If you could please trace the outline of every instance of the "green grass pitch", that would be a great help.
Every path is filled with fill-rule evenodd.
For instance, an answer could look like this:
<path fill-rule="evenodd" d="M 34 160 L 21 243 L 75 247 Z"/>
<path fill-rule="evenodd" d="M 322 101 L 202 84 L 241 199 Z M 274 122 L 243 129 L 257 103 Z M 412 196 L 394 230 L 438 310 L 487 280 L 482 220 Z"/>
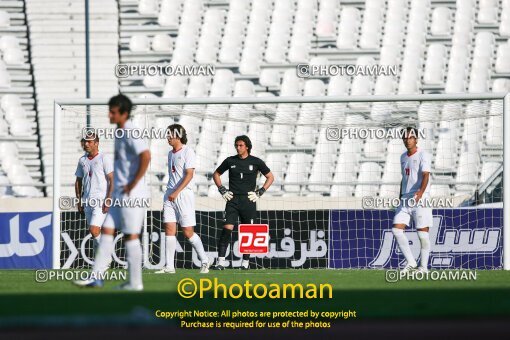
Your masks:
<path fill-rule="evenodd" d="M 124 292 L 112 290 L 118 281 L 107 282 L 102 289 L 79 288 L 66 281 L 52 281 L 38 284 L 35 280 L 35 270 L 0 270 L 0 325 L 25 319 L 42 320 L 49 317 L 59 318 L 88 317 L 119 317 L 141 313 L 147 321 L 161 322 L 154 317 L 155 310 L 171 311 L 184 310 L 225 310 L 276 311 L 299 310 L 334 311 L 349 310 L 356 311 L 358 319 L 367 318 L 446 318 L 475 317 L 501 317 L 510 316 L 510 272 L 501 270 L 477 271 L 477 281 L 400 281 L 396 283 L 387 283 L 384 270 L 290 270 L 267 269 L 244 271 L 236 270 L 212 271 L 208 274 L 199 274 L 197 270 L 178 270 L 176 274 L 155 274 L 151 271 L 144 271 L 144 292 Z M 333 288 L 333 299 L 240 299 L 224 298 L 214 299 L 210 294 L 201 299 L 197 297 L 185 299 L 177 295 L 177 283 L 184 278 L 192 278 L 196 280 L 203 278 L 217 279 L 222 284 L 243 283 L 248 279 L 252 284 L 291 283 L 330 283 Z"/>

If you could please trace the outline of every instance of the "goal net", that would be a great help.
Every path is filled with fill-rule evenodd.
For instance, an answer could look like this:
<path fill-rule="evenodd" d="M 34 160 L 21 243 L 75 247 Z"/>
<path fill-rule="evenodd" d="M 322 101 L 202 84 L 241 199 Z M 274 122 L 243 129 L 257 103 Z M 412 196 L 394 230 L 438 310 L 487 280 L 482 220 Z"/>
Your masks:
<path fill-rule="evenodd" d="M 146 178 L 151 194 L 151 204 L 143 230 L 144 267 L 156 270 L 164 265 L 164 230 L 161 211 L 167 180 L 167 155 L 171 148 L 161 132 L 171 123 L 180 123 L 187 131 L 189 144 L 197 155 L 195 182 L 197 231 L 211 260 L 217 257 L 217 241 L 222 228 L 225 204 L 212 180 L 212 173 L 225 158 L 235 154 L 234 140 L 237 135 L 248 135 L 253 143 L 252 154 L 264 160 L 275 176 L 275 182 L 257 204 L 257 223 L 268 223 L 270 232 L 269 253 L 251 255 L 251 268 L 399 268 L 405 261 L 391 233 L 392 223 L 402 177 L 400 157 L 405 150 L 400 131 L 408 126 L 418 128 L 418 148 L 430 152 L 432 161 L 430 203 L 433 208 L 433 223 L 430 227 L 431 247 L 430 267 L 437 268 L 497 269 L 503 266 L 503 98 L 489 96 L 447 100 L 440 96 L 417 96 L 413 101 L 399 96 L 386 101 L 373 96 L 362 102 L 351 98 L 292 98 L 207 100 L 136 99 L 132 119 L 135 125 L 145 131 L 152 158 Z M 55 105 L 60 122 L 56 126 L 60 146 L 54 155 L 55 191 L 59 197 L 74 196 L 74 175 L 78 159 L 84 154 L 79 144 L 89 111 L 91 127 L 100 131 L 100 151 L 111 156 L 113 152 L 113 134 L 103 131 L 111 131 L 106 103 L 99 101 Z M 93 262 L 93 245 L 84 219 L 74 207 L 56 207 L 54 212 L 60 220 L 56 227 L 60 236 L 54 243 L 59 260 L 56 266 L 67 268 L 89 267 Z M 176 268 L 198 268 L 200 263 L 192 248 L 178 231 Z M 227 255 L 230 267 L 238 268 L 242 262 L 235 231 Z M 406 231 L 415 259 L 419 256 L 420 245 L 416 230 L 412 224 Z M 126 265 L 121 235 L 117 235 L 115 265 Z M 228 188 L 228 173 L 221 179 Z M 265 178 L 261 175 L 257 185 L 262 186 Z"/>

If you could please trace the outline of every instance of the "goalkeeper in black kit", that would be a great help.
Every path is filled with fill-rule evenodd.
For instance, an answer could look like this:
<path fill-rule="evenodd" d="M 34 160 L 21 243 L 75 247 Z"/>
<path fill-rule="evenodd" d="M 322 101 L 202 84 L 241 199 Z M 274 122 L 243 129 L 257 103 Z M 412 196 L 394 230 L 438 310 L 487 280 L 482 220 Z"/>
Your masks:
<path fill-rule="evenodd" d="M 216 170 L 213 175 L 213 179 L 220 193 L 227 203 L 224 214 L 224 225 L 218 243 L 218 256 L 216 264 L 217 265 L 211 269 L 222 270 L 226 267 L 225 257 L 228 246 L 231 241 L 231 234 L 235 224 L 239 221 L 243 224 L 253 224 L 256 217 L 256 203 L 273 182 L 274 177 L 270 170 L 262 160 L 256 157 L 250 155 L 252 147 L 249 137 L 244 135 L 236 137 L 235 144 L 237 155 L 226 158 Z M 229 171 L 229 189 L 222 185 L 220 176 L 227 170 Z M 259 172 L 267 178 L 262 188 L 257 189 L 257 180 Z M 249 254 L 244 254 L 241 269 L 249 269 Z"/>

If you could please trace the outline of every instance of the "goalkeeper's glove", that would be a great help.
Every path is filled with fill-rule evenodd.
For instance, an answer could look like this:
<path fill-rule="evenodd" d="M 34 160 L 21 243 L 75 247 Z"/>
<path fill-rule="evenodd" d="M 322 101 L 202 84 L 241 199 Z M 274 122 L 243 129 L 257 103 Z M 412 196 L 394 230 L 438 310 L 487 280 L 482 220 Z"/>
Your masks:
<path fill-rule="evenodd" d="M 221 185 L 218 189 L 220 193 L 225 200 L 226 201 L 230 201 L 233 197 L 233 193 L 225 188 L 225 186 Z"/>
<path fill-rule="evenodd" d="M 257 202 L 262 195 L 264 194 L 266 190 L 263 187 L 259 189 L 248 193 L 248 197 L 250 201 L 255 202 Z"/>

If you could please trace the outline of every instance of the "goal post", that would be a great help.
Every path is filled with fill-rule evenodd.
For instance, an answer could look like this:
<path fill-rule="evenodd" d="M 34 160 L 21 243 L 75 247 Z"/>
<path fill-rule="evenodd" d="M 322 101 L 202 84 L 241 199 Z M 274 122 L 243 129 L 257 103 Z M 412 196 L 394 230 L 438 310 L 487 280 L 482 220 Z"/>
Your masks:
<path fill-rule="evenodd" d="M 224 203 L 215 191 L 210 176 L 220 161 L 234 153 L 233 140 L 226 146 L 229 137 L 245 134 L 254 139 L 253 154 L 263 159 L 277 176 L 274 184 L 258 203 L 259 219 L 267 222 L 272 230 L 273 252 L 265 256 L 252 256 L 252 261 L 261 268 L 396 268 L 403 260 L 387 229 L 391 224 L 396 187 L 400 181 L 397 156 L 404 151 L 398 132 L 405 126 L 414 126 L 424 133 L 423 145 L 433 156 L 432 182 L 438 199 L 433 222 L 437 225 L 431 259 L 432 268 L 481 268 L 510 270 L 510 211 L 503 209 L 504 202 L 510 198 L 509 166 L 510 122 L 507 115 L 510 105 L 510 94 L 491 93 L 487 94 L 430 94 L 426 95 L 216 98 L 131 98 L 136 109 L 132 114 L 139 128 L 166 128 L 168 121 L 183 124 L 194 141 L 189 144 L 196 149 L 198 159 L 197 178 L 197 229 L 210 256 L 214 256 Z M 70 184 L 80 155 L 79 140 L 89 110 L 92 127 L 113 128 L 106 123 L 108 99 L 56 99 L 54 106 L 54 127 L 52 164 L 44 166 L 53 171 L 53 265 L 54 269 L 90 265 L 90 248 L 83 220 L 76 212 L 61 210 L 62 196 L 75 196 Z M 164 140 L 150 141 L 151 152 L 156 151 L 157 157 L 153 156 L 148 180 L 151 190 L 152 205 L 148 212 L 143 239 L 145 269 L 158 269 L 163 254 L 161 203 L 166 183 L 165 155 L 170 150 Z M 192 268 L 197 257 L 181 239 L 177 267 Z M 487 186 L 486 199 L 480 199 L 479 188 L 499 167 L 503 167 L 502 175 Z M 234 240 L 228 255 L 233 267 L 240 263 Z M 100 140 L 100 150 L 113 153 L 113 140 Z M 119 240 L 117 262 L 122 265 L 122 244 Z M 214 131 L 220 135 L 210 137 Z"/>

